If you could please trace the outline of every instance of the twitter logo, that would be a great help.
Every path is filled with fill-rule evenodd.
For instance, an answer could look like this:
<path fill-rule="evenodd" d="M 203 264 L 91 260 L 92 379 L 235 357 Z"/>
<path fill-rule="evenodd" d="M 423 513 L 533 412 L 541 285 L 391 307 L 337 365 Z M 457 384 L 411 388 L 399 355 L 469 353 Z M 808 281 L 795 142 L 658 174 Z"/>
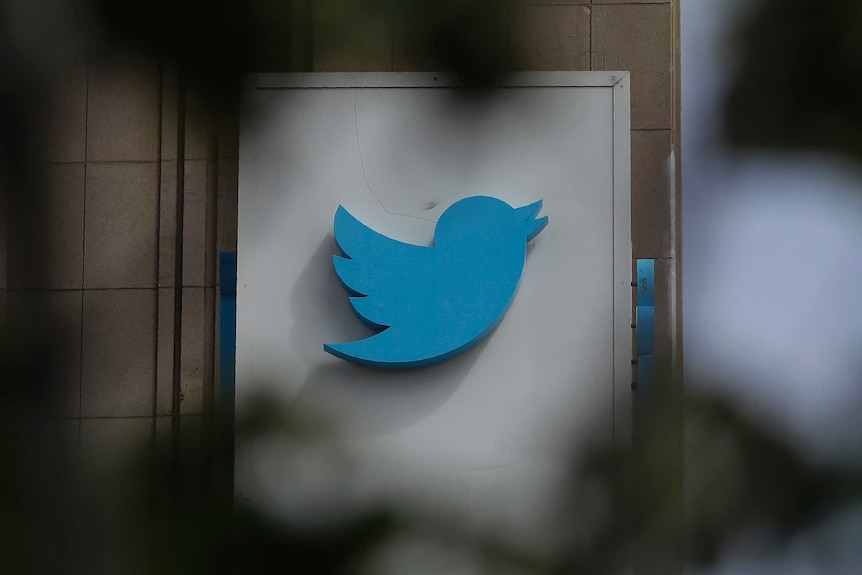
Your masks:
<path fill-rule="evenodd" d="M 474 346 L 499 324 L 515 297 L 526 261 L 526 247 L 548 224 L 548 217 L 536 218 L 542 207 L 541 201 L 517 209 L 494 197 L 476 196 L 457 201 L 441 215 L 435 229 L 433 246 L 419 246 L 400 242 L 377 233 L 359 221 L 340 205 L 336 212 L 334 222 L 335 239 L 342 256 L 333 256 L 335 271 L 350 296 L 350 302 L 358 318 L 380 333 L 359 341 L 324 345 L 324 351 L 349 362 L 379 368 L 414 368 L 442 362 Z"/>

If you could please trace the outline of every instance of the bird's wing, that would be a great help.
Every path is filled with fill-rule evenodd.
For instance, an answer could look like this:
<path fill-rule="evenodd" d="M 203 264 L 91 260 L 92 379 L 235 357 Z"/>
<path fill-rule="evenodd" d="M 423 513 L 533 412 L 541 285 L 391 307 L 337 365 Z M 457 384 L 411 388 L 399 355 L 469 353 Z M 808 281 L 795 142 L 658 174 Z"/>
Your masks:
<path fill-rule="evenodd" d="M 344 257 L 334 256 L 333 260 L 336 272 L 342 283 L 351 295 L 350 301 L 357 315 L 367 324 L 378 329 L 394 325 L 409 317 L 414 317 L 423 304 L 423 286 L 427 285 L 427 278 L 434 277 L 434 248 L 418 246 L 397 241 L 378 233 L 364 225 L 340 205 L 336 213 L 334 226 L 336 242 Z"/>

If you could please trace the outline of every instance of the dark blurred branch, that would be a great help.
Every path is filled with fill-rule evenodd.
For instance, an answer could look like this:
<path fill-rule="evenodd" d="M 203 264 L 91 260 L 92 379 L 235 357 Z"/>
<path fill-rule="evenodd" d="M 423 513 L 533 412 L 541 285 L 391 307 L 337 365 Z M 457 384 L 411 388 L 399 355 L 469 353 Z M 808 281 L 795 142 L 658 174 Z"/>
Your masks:
<path fill-rule="evenodd" d="M 53 399 L 50 374 L 58 333 L 48 310 L 27 309 L 2 339 L 0 445 L 0 505 L 4 520 L 0 534 L 0 571 L 17 573 L 112 572 L 106 554 L 129 571 L 341 573 L 405 524 L 387 509 L 375 510 L 317 535 L 285 527 L 228 501 L 164 496 L 185 491 L 183 481 L 200 481 L 195 473 L 174 467 L 194 458 L 175 445 L 174 459 L 150 461 L 121 483 L 124 491 L 116 530 L 104 509 L 84 496 L 54 427 L 47 419 Z M 49 60 L 40 46 L 51 44 L 53 58 L 100 57 L 101 51 L 121 44 L 178 64 L 190 85 L 217 107 L 233 109 L 242 75 L 254 71 L 307 71 L 312 68 L 313 12 L 323 5 L 263 0 L 102 1 L 81 8 L 77 18 L 16 21 L 27 0 L 14 0 L 0 5 L 0 18 L 14 33 L 0 39 L 0 72 L 0 191 L 9 222 L 10 253 L 20 249 L 26 283 L 36 283 L 45 272 L 39 259 L 45 218 L 37 160 L 46 81 L 63 63 Z M 729 103 L 728 129 L 738 144 L 835 150 L 862 159 L 862 5 L 855 1 L 770 0 L 760 7 L 741 37 L 742 59 L 737 83 Z M 710 563 L 726 543 L 752 527 L 770 527 L 782 542 L 839 509 L 862 500 L 862 478 L 852 465 L 830 468 L 806 460 L 788 443 L 726 401 L 699 399 L 688 405 L 688 556 L 693 562 Z M 536 572 L 555 565 L 557 572 L 604 573 L 626 564 L 636 549 L 649 543 L 657 554 L 676 555 L 679 543 L 679 404 L 674 400 L 667 418 L 657 412 L 632 449 L 616 453 L 597 447 L 575 467 L 574 478 L 594 486 L 597 500 L 615 501 L 619 515 L 610 519 L 606 513 L 583 514 L 582 492 L 573 490 L 560 531 L 581 537 L 549 561 L 534 560 L 489 539 L 470 541 L 488 556 Z M 415 66 L 455 71 L 468 86 L 491 87 L 511 64 L 505 5 L 489 0 L 446 1 L 431 5 L 418 2 L 332 0 L 327 3 L 328 16 L 340 20 L 344 30 L 382 19 L 393 22 L 393 34 Z M 280 426 L 285 433 L 305 433 L 303 422 L 264 405 L 255 419 L 238 424 L 238 437 L 254 437 Z"/>
<path fill-rule="evenodd" d="M 686 561 L 706 566 L 717 560 L 720 551 L 733 541 L 754 529 L 768 529 L 773 535 L 776 548 L 789 544 L 794 536 L 814 528 L 831 514 L 862 502 L 862 477 L 857 462 L 849 461 L 846 466 L 831 467 L 809 461 L 786 439 L 766 429 L 763 423 L 745 414 L 733 404 L 723 399 L 700 397 L 689 400 L 686 406 Z M 648 544 L 651 554 L 673 558 L 677 552 L 676 496 L 672 446 L 675 436 L 670 426 L 655 426 L 629 451 L 614 454 L 604 450 L 595 450 L 576 466 L 574 477 L 607 490 L 605 497 L 617 499 L 620 514 L 615 525 L 597 526 L 590 544 L 565 557 L 563 572 L 613 573 L 624 565 L 625 557 Z M 574 502 L 582 501 L 573 493 Z"/>
<path fill-rule="evenodd" d="M 737 50 L 738 70 L 727 104 L 727 133 L 731 141 L 739 146 L 814 150 L 848 155 L 862 162 L 862 140 L 859 136 L 862 125 L 862 4 L 855 0 L 821 0 L 814 2 L 799 0 L 765 0 L 756 7 L 738 36 Z"/>

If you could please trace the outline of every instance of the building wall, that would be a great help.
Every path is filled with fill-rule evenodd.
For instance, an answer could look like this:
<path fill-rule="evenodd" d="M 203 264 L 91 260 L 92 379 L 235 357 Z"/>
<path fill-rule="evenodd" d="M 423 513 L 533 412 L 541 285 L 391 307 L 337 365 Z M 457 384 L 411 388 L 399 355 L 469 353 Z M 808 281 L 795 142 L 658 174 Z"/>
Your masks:
<path fill-rule="evenodd" d="M 238 129 L 235 115 L 213 112 L 182 81 L 170 63 L 146 54 L 120 51 L 97 63 L 83 64 L 56 81 L 42 167 L 49 188 L 47 211 L 49 221 L 44 257 L 50 272 L 42 286 L 19 282 L 14 239 L 10 236 L 0 288 L 12 315 L 25 299 L 54 310 L 71 336 L 64 363 L 56 369 L 66 395 L 60 414 L 69 436 L 85 457 L 122 453 L 135 442 L 162 446 L 176 440 L 198 453 L 205 469 L 212 460 L 211 416 L 218 401 L 218 340 L 217 253 L 236 250 Z M 634 258 L 657 258 L 657 353 L 664 370 L 679 364 L 678 283 L 679 240 L 677 170 L 671 158 L 678 145 L 677 3 L 669 1 L 572 0 L 516 1 L 507 14 L 520 68 L 531 70 L 629 70 L 632 74 L 632 214 Z M 340 30 L 327 15 L 325 3 L 317 3 L 307 17 L 313 23 L 304 58 L 300 49 L 285 68 L 319 71 L 393 71 L 429 69 L 430 64 L 412 61 L 389 22 L 378 21 L 346 48 Z"/>

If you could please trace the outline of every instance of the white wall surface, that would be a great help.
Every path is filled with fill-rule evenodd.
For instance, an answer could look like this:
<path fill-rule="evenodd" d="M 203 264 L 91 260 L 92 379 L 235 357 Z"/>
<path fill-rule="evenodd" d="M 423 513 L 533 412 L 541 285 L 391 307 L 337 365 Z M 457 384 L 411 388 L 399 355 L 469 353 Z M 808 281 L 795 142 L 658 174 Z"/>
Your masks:
<path fill-rule="evenodd" d="M 296 485 L 303 482 L 277 463 L 279 450 L 264 450 L 238 459 L 238 489 L 252 498 L 273 499 L 285 512 L 314 511 L 315 499 L 350 498 L 355 494 L 405 493 L 467 506 L 474 518 L 486 515 L 516 524 L 541 515 L 545 497 L 556 476 L 555 462 L 573 437 L 613 440 L 615 408 L 621 440 L 629 435 L 631 331 L 628 99 L 627 75 L 582 73 L 525 75 L 484 105 L 452 104 L 453 89 L 441 87 L 281 88 L 277 86 L 342 85 L 435 85 L 431 75 L 322 75 L 263 76 L 246 92 L 240 154 L 237 350 L 237 407 L 260 391 L 325 412 L 346 433 L 338 448 L 354 463 L 330 488 L 322 474 L 297 496 Z M 429 246 L 436 220 L 455 200 L 472 195 L 493 195 L 517 207 L 542 198 L 549 225 L 531 245 L 518 295 L 501 325 L 477 347 L 443 364 L 410 371 L 380 371 L 352 365 L 323 352 L 323 344 L 351 341 L 371 334 L 353 314 L 333 269 L 333 217 L 339 203 L 376 231 L 402 241 Z"/>

